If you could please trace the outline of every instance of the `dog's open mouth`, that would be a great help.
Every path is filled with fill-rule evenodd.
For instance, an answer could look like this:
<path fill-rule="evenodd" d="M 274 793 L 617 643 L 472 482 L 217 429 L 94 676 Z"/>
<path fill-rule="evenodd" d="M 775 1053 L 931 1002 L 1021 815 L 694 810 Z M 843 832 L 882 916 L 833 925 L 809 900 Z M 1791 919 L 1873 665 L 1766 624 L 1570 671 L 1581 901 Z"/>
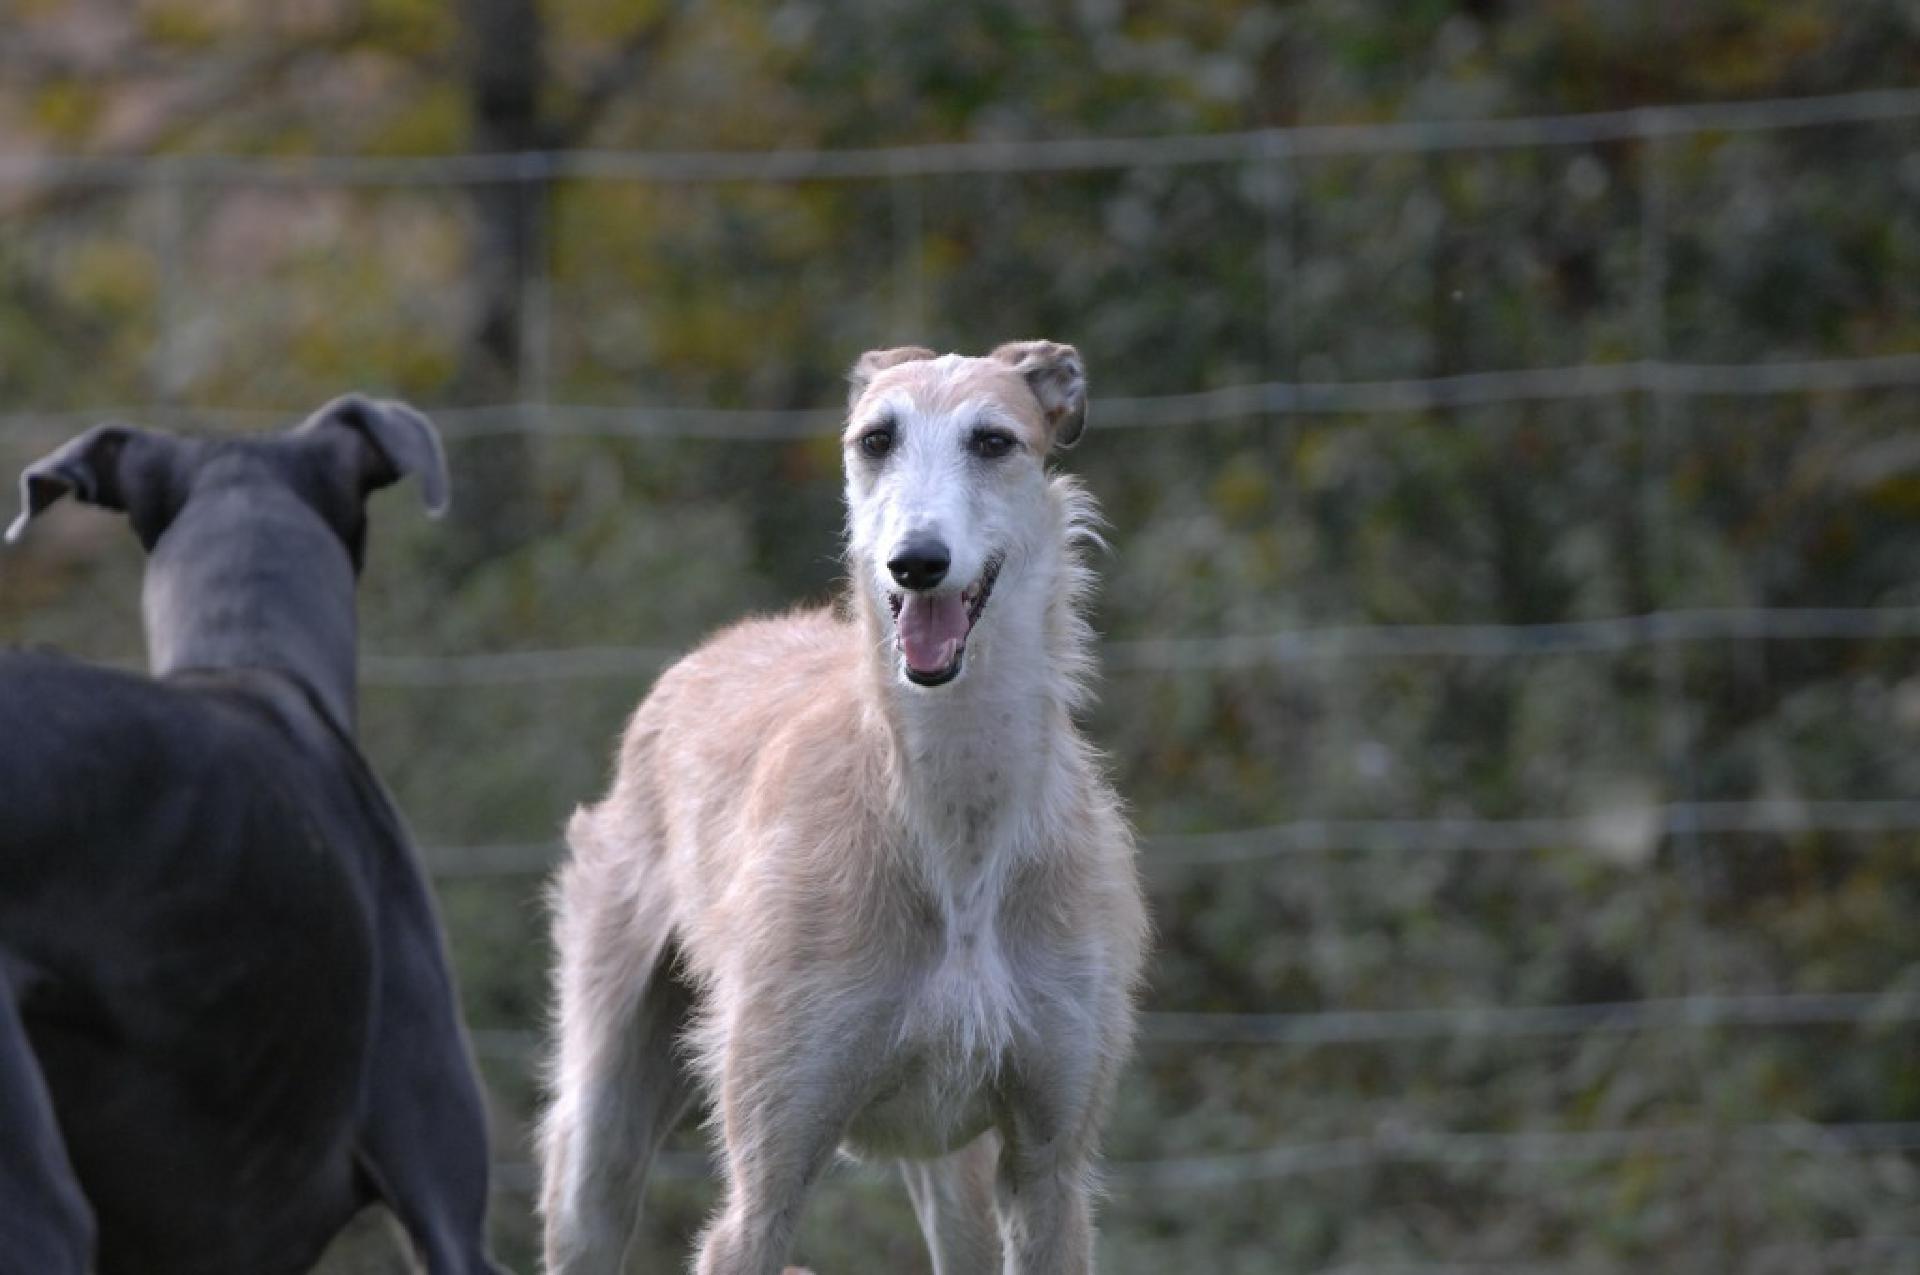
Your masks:
<path fill-rule="evenodd" d="M 920 686 L 939 686 L 959 675 L 968 637 L 985 609 L 1004 559 L 997 554 L 987 565 L 976 582 L 959 591 L 891 593 L 887 597 L 895 620 L 895 638 L 908 680 Z"/>

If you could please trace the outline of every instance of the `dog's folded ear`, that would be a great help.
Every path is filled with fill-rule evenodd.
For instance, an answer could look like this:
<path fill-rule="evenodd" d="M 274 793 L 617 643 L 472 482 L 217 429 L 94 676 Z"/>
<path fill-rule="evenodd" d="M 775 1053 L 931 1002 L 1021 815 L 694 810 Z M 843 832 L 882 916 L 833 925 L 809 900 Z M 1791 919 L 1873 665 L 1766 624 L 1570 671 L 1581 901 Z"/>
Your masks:
<path fill-rule="evenodd" d="M 1026 380 L 1045 414 L 1052 446 L 1060 448 L 1072 447 L 1084 432 L 1087 413 L 1087 383 L 1081 356 L 1074 346 L 1043 340 L 1007 343 L 996 349 L 991 356 L 1013 366 Z"/>
<path fill-rule="evenodd" d="M 848 373 L 849 388 L 849 409 L 857 403 L 874 377 L 882 371 L 902 363 L 934 359 L 938 356 L 932 350 L 917 346 L 905 346 L 888 349 L 869 351 L 861 356 Z"/>
<path fill-rule="evenodd" d="M 175 464 L 184 442 L 168 435 L 152 433 L 127 425 L 109 423 L 94 427 L 23 470 L 20 477 L 21 511 L 5 532 L 6 542 L 17 542 L 33 519 L 64 496 L 109 510 L 126 512 L 143 542 L 150 546 L 177 511 L 180 485 Z"/>
<path fill-rule="evenodd" d="M 348 394 L 330 401 L 295 429 L 294 433 L 347 444 L 362 496 L 412 475 L 418 478 L 423 503 L 430 515 L 438 517 L 449 507 L 449 477 L 443 446 L 437 430 L 423 413 L 398 400 L 377 400 L 361 394 Z"/>

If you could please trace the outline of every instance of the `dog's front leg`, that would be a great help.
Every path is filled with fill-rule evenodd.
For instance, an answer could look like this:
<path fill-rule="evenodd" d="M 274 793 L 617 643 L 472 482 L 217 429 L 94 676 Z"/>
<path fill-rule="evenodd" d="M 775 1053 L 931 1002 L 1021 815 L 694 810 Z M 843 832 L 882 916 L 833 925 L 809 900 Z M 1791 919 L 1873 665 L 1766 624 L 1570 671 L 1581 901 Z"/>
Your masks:
<path fill-rule="evenodd" d="M 693 1007 L 689 991 L 674 975 L 678 949 L 666 938 L 664 923 L 643 921 L 616 890 L 608 890 L 576 863 L 562 875 L 562 905 L 556 927 L 560 1020 L 554 1101 L 543 1123 L 542 1153 L 546 1260 L 548 1275 L 607 1275 L 625 1267 L 625 1256 L 637 1223 L 647 1172 L 660 1145 L 679 1122 L 696 1093 L 676 1048 Z"/>
<path fill-rule="evenodd" d="M 844 1012 L 832 1015 L 781 1015 L 778 1023 L 765 1014 L 743 1013 L 758 1020 L 756 1031 L 735 1031 L 727 1044 L 719 1095 L 727 1163 L 726 1197 L 722 1209 L 703 1237 L 697 1275 L 781 1275 L 806 1197 L 835 1152 L 849 1122 L 872 1090 L 875 1059 L 885 1038 L 878 1014 L 851 1021 Z"/>
<path fill-rule="evenodd" d="M 997 1200 L 1007 1247 L 1007 1275 L 1087 1275 L 1092 1270 L 1093 1228 L 1087 1158 L 1076 1142 L 1060 1139 L 1036 1143 L 1014 1134 L 1003 1149 L 997 1185 Z"/>
<path fill-rule="evenodd" d="M 1117 1048 L 1100 1046 L 1099 1035 L 1069 1010 L 1034 1036 L 1016 1059 L 1003 1100 L 1000 1128 L 1003 1144 L 996 1183 L 996 1201 L 1007 1249 L 1007 1275 L 1089 1275 L 1093 1259 L 1092 1178 L 1100 1117 L 1114 1084 Z"/>

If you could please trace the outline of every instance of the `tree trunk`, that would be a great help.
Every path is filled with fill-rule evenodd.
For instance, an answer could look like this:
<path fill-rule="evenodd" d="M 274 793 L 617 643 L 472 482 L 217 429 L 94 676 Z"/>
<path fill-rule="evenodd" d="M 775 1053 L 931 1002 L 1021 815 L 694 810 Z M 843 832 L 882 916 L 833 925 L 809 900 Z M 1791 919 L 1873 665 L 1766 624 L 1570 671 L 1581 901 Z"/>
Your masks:
<path fill-rule="evenodd" d="M 522 370 L 527 358 L 523 304 L 525 282 L 544 256 L 543 191 L 538 185 L 502 180 L 473 186 L 475 221 L 471 273 L 479 293 L 476 320 L 459 379 L 465 401 L 490 405 L 520 403 L 525 397 Z M 472 122 L 471 149 L 477 153 L 502 154 L 544 150 L 549 144 L 540 114 L 543 28 L 534 0 L 463 0 Z M 464 490 L 456 491 L 458 554 L 469 564 L 512 550 L 528 533 L 533 499 L 528 487 L 532 449 L 525 433 L 496 434 L 464 445 L 460 476 Z"/>

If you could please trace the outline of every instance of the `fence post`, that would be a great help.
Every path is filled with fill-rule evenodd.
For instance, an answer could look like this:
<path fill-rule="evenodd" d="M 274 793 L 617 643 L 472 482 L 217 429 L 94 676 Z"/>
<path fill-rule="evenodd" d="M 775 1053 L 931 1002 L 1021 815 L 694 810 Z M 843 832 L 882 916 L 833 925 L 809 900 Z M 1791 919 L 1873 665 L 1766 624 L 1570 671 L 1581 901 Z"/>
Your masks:
<path fill-rule="evenodd" d="M 926 179 L 910 171 L 902 160 L 894 160 L 889 178 L 894 255 L 894 294 L 892 304 L 892 340 L 898 343 L 924 344 L 933 338 L 927 330 L 927 276 L 924 240 L 924 212 L 920 182 Z"/>
<path fill-rule="evenodd" d="M 1297 377 L 1297 356 L 1292 287 L 1296 259 L 1295 174 L 1291 147 L 1286 132 L 1276 128 L 1264 133 L 1259 164 L 1263 219 L 1263 268 L 1266 298 L 1268 380 L 1291 384 Z"/>
<path fill-rule="evenodd" d="M 543 152 L 520 156 L 521 178 L 519 183 L 520 215 L 530 241 L 522 261 L 519 354 L 516 415 L 532 433 L 544 425 L 545 412 L 552 400 L 552 322 L 553 224 L 555 168 L 551 156 Z M 529 414 L 538 415 L 539 421 L 528 421 Z"/>
<path fill-rule="evenodd" d="M 185 178 L 182 167 L 184 161 L 163 159 L 156 163 L 154 189 L 157 196 L 159 276 L 155 337 L 148 378 L 158 406 L 168 409 L 178 408 L 183 401 L 188 373 L 180 339 L 180 327 L 185 306 L 186 203 Z"/>
<path fill-rule="evenodd" d="M 1641 112 L 1637 128 L 1641 139 L 1640 226 L 1642 240 L 1636 315 L 1646 387 L 1649 432 L 1645 448 L 1648 596 L 1654 611 L 1652 639 L 1657 700 L 1657 751 L 1669 806 L 1692 811 L 1699 798 L 1695 732 L 1686 689 L 1682 645 L 1662 630 L 1667 591 L 1683 568 L 1678 498 L 1674 481 L 1684 429 L 1680 400 L 1670 391 L 1664 371 L 1669 353 L 1666 306 L 1668 213 L 1666 117 L 1658 109 Z M 1736 1271 L 1733 1210 L 1715 1167 L 1721 1156 L 1722 1131 L 1712 1101 L 1711 1031 L 1690 1032 L 1686 1041 L 1701 1118 L 1708 1135 L 1701 1144 L 1706 1183 L 1715 1220 L 1714 1269 L 1725 1275 Z M 1708 890 L 1707 867 L 1697 821 L 1681 817 L 1670 824 L 1676 863 L 1688 900 L 1681 994 L 1690 998 L 1706 994 L 1714 983 L 1701 916 Z"/>

